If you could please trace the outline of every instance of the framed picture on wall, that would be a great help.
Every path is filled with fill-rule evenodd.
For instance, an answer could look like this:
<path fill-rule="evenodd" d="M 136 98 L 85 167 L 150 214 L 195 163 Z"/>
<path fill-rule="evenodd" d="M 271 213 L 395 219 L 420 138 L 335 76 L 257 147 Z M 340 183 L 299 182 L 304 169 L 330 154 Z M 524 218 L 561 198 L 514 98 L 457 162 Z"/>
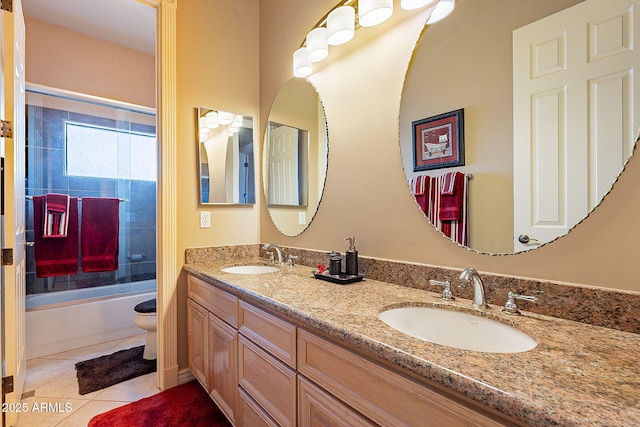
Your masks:
<path fill-rule="evenodd" d="M 464 165 L 464 109 L 453 111 L 412 122 L 413 132 L 414 172 Z"/>

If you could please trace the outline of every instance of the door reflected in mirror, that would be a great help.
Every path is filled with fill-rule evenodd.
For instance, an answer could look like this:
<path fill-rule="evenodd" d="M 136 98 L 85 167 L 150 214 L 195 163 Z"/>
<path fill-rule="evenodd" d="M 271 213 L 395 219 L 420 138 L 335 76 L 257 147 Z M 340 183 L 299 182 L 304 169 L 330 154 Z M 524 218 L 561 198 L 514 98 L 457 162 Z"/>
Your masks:
<path fill-rule="evenodd" d="M 640 119 L 637 88 L 640 82 L 636 69 L 640 58 L 632 47 L 640 42 L 640 31 L 623 37 L 627 23 L 640 19 L 638 0 L 607 2 L 600 0 L 525 0 L 514 9 L 512 0 L 491 0 L 480 2 L 461 0 L 446 21 L 426 26 L 416 46 L 405 81 L 400 111 L 400 139 L 402 163 L 408 183 L 419 175 L 438 177 L 453 171 L 474 175 L 468 183 L 466 229 L 469 248 L 483 253 L 506 254 L 534 249 L 565 234 L 593 210 L 611 188 L 633 151 Z M 412 122 L 461 108 L 465 110 L 465 166 L 413 173 Z"/>
<path fill-rule="evenodd" d="M 269 150 L 266 154 L 269 173 L 266 185 L 267 200 L 268 206 L 306 206 L 308 197 L 308 164 L 309 142 L 309 131 L 274 122 L 269 122 L 267 135 Z"/>
<path fill-rule="evenodd" d="M 255 182 L 254 178 L 255 170 L 253 132 L 253 118 L 251 117 L 207 107 L 197 107 L 197 117 L 199 165 L 200 204 L 255 204 Z"/>
<path fill-rule="evenodd" d="M 328 158 L 328 138 L 324 109 L 316 90 L 311 83 L 303 79 L 294 78 L 288 81 L 281 89 L 272 105 L 264 138 L 263 161 L 263 187 L 269 213 L 278 230 L 287 236 L 294 237 L 303 232 L 310 224 L 317 211 L 324 187 Z"/>

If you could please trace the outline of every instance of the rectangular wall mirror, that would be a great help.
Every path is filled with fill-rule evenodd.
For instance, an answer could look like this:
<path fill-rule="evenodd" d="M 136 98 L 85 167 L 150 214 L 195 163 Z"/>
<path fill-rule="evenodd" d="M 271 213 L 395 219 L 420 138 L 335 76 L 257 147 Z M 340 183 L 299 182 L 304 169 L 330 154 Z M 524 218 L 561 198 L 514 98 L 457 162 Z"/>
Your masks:
<path fill-rule="evenodd" d="M 266 158 L 268 172 L 266 189 L 267 197 L 268 206 L 307 206 L 308 201 L 309 131 L 270 121 L 268 125 Z"/>
<path fill-rule="evenodd" d="M 197 107 L 197 115 L 199 166 L 200 204 L 255 204 L 255 172 L 253 130 L 253 118 L 251 117 L 207 107 Z"/>

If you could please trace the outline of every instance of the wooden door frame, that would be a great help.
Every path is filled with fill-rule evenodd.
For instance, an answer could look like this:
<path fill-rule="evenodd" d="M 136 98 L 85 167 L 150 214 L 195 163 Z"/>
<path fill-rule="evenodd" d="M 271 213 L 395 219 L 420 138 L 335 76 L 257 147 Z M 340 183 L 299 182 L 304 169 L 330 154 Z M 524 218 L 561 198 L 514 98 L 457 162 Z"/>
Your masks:
<path fill-rule="evenodd" d="M 176 159 L 177 130 L 176 109 L 176 18 L 177 0 L 137 0 L 156 8 L 156 72 L 157 98 L 156 102 L 158 139 L 158 167 L 157 242 L 157 311 L 158 357 L 157 361 L 158 387 L 164 390 L 178 385 L 177 334 L 177 285 L 178 279 L 177 258 L 177 200 L 176 178 L 177 174 Z"/>

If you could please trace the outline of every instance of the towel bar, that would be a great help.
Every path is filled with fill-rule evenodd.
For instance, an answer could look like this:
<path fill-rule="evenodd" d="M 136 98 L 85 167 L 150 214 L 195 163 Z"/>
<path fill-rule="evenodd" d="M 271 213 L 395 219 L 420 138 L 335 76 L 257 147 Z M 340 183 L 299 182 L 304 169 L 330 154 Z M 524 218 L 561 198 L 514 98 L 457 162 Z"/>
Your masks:
<path fill-rule="evenodd" d="M 33 199 L 33 196 L 28 195 L 24 197 L 26 198 L 24 199 L 31 200 Z M 121 202 L 125 202 L 128 200 L 124 198 L 122 198 L 117 199 Z M 78 197 L 78 201 L 82 201 L 82 197 Z"/>

